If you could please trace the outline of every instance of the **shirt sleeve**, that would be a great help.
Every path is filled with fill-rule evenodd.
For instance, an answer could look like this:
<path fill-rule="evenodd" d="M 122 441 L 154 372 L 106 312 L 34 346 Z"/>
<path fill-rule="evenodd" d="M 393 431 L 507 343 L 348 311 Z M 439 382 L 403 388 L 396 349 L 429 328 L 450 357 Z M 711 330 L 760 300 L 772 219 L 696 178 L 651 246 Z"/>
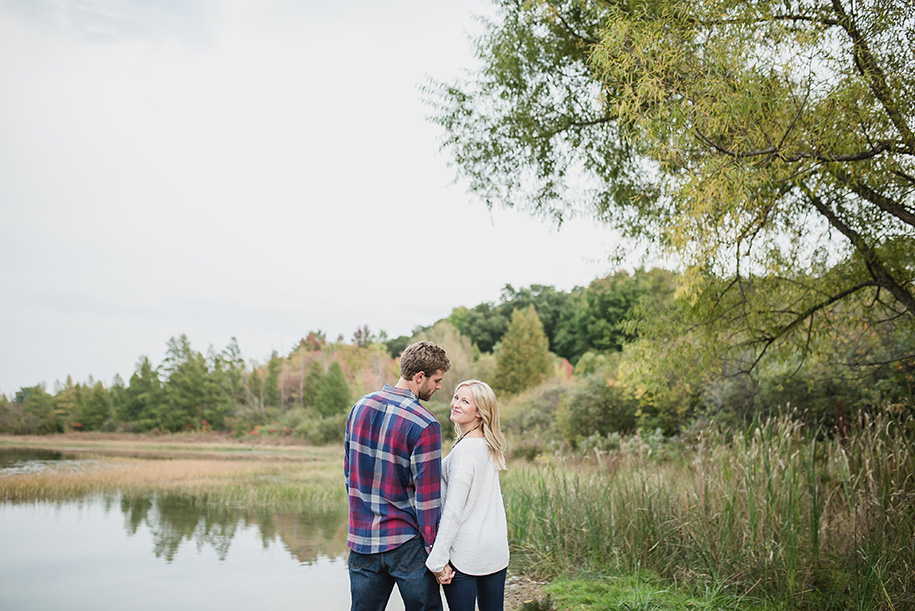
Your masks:
<path fill-rule="evenodd" d="M 473 461 L 464 459 L 459 465 L 454 465 L 450 473 L 446 497 L 439 530 L 431 552 L 426 562 L 427 569 L 436 573 L 442 571 L 450 559 L 450 550 L 455 539 L 466 516 L 466 508 L 473 482 L 475 469 Z"/>
<path fill-rule="evenodd" d="M 440 426 L 436 423 L 432 423 L 423 430 L 411 456 L 411 466 L 415 489 L 416 514 L 420 531 L 425 543 L 425 550 L 430 550 L 436 538 L 441 507 L 441 437 Z"/>

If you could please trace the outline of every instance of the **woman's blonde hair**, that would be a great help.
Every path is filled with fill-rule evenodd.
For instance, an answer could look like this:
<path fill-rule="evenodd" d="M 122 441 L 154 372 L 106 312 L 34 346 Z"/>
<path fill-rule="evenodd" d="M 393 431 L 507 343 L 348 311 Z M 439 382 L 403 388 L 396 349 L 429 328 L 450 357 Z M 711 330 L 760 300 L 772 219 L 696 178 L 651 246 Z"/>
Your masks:
<path fill-rule="evenodd" d="M 499 406 L 496 400 L 495 394 L 488 384 L 479 380 L 467 380 L 458 384 L 454 391 L 455 395 L 460 388 L 466 387 L 470 390 L 478 413 L 482 420 L 481 428 L 485 439 L 489 447 L 492 459 L 499 471 L 507 469 L 504 456 L 506 448 L 505 438 L 501 431 Z M 455 425 L 455 429 L 458 435 L 462 433 L 459 425 Z"/>

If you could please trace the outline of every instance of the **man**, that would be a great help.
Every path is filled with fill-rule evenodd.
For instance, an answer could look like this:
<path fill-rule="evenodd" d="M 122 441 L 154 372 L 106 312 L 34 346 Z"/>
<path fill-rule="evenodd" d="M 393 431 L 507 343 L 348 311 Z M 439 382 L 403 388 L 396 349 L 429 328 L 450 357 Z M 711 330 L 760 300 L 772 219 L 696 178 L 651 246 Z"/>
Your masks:
<path fill-rule="evenodd" d="M 430 342 L 417 342 L 407 347 L 401 356 L 399 381 L 395 386 L 385 385 L 382 390 L 364 396 L 352 408 L 346 425 L 344 469 L 349 503 L 348 560 L 353 611 L 383 611 L 396 582 L 407 611 L 442 610 L 437 578 L 425 568 L 425 561 L 437 533 L 441 501 L 441 428 L 437 420 L 419 401 L 428 401 L 441 387 L 442 379 L 451 366 L 445 350 Z"/>

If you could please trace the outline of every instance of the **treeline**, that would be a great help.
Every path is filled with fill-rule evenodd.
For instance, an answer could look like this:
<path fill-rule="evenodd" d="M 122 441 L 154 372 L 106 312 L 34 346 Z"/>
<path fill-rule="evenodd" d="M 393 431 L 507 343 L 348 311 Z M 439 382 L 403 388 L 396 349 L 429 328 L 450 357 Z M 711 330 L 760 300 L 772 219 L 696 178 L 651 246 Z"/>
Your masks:
<path fill-rule="evenodd" d="M 915 385 L 915 360 L 908 358 L 872 363 L 881 353 L 915 353 L 915 340 L 889 323 L 865 328 L 836 320 L 833 335 L 818 337 L 814 351 L 775 353 L 752 368 L 743 370 L 728 357 L 732 352 L 708 353 L 708 340 L 695 337 L 688 308 L 675 295 L 678 277 L 669 271 L 655 269 L 609 275 L 566 292 L 550 286 L 505 287 L 498 302 L 455 308 L 449 317 L 395 339 L 373 334 L 367 325 L 357 329 L 350 341 L 329 341 L 321 331 L 308 333 L 285 355 L 274 353 L 264 362 L 246 362 L 234 338 L 223 350 L 196 351 L 184 335 L 169 340 L 164 361 L 156 366 L 143 355 L 127 383 L 117 376 L 108 387 L 98 380 L 58 382 L 51 392 L 43 384 L 20 389 L 12 398 L 0 394 L 0 433 L 37 434 L 74 431 L 223 431 L 241 435 L 289 435 L 320 443 L 339 439 L 348 409 L 357 397 L 398 378 L 398 354 L 411 342 L 427 338 L 445 347 L 454 365 L 444 388 L 430 405 L 446 426 L 449 385 L 470 377 L 485 379 L 499 392 L 506 410 L 506 426 L 540 451 L 550 440 L 593 447 L 612 442 L 612 436 L 640 428 L 673 434 L 701 418 L 737 425 L 789 408 L 799 410 L 803 419 L 830 429 L 846 424 L 862 411 L 911 411 Z"/>

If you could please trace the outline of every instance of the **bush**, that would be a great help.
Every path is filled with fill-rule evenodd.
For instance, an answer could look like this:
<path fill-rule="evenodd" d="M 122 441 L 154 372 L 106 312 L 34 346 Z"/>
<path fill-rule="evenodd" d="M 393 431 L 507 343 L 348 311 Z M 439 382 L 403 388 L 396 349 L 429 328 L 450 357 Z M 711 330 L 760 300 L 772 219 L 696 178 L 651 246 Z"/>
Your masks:
<path fill-rule="evenodd" d="M 594 435 L 605 436 L 614 432 L 626 433 L 634 430 L 636 426 L 636 416 L 639 406 L 637 401 L 631 397 L 621 388 L 608 381 L 600 373 L 583 378 L 563 400 L 558 416 L 559 427 L 564 438 L 575 447 L 583 439 Z"/>
<path fill-rule="evenodd" d="M 294 431 L 295 436 L 302 438 L 311 443 L 317 445 L 323 445 L 333 443 L 341 443 L 344 437 L 346 422 L 348 414 L 343 413 L 325 417 L 310 417 L 302 420 Z"/>

